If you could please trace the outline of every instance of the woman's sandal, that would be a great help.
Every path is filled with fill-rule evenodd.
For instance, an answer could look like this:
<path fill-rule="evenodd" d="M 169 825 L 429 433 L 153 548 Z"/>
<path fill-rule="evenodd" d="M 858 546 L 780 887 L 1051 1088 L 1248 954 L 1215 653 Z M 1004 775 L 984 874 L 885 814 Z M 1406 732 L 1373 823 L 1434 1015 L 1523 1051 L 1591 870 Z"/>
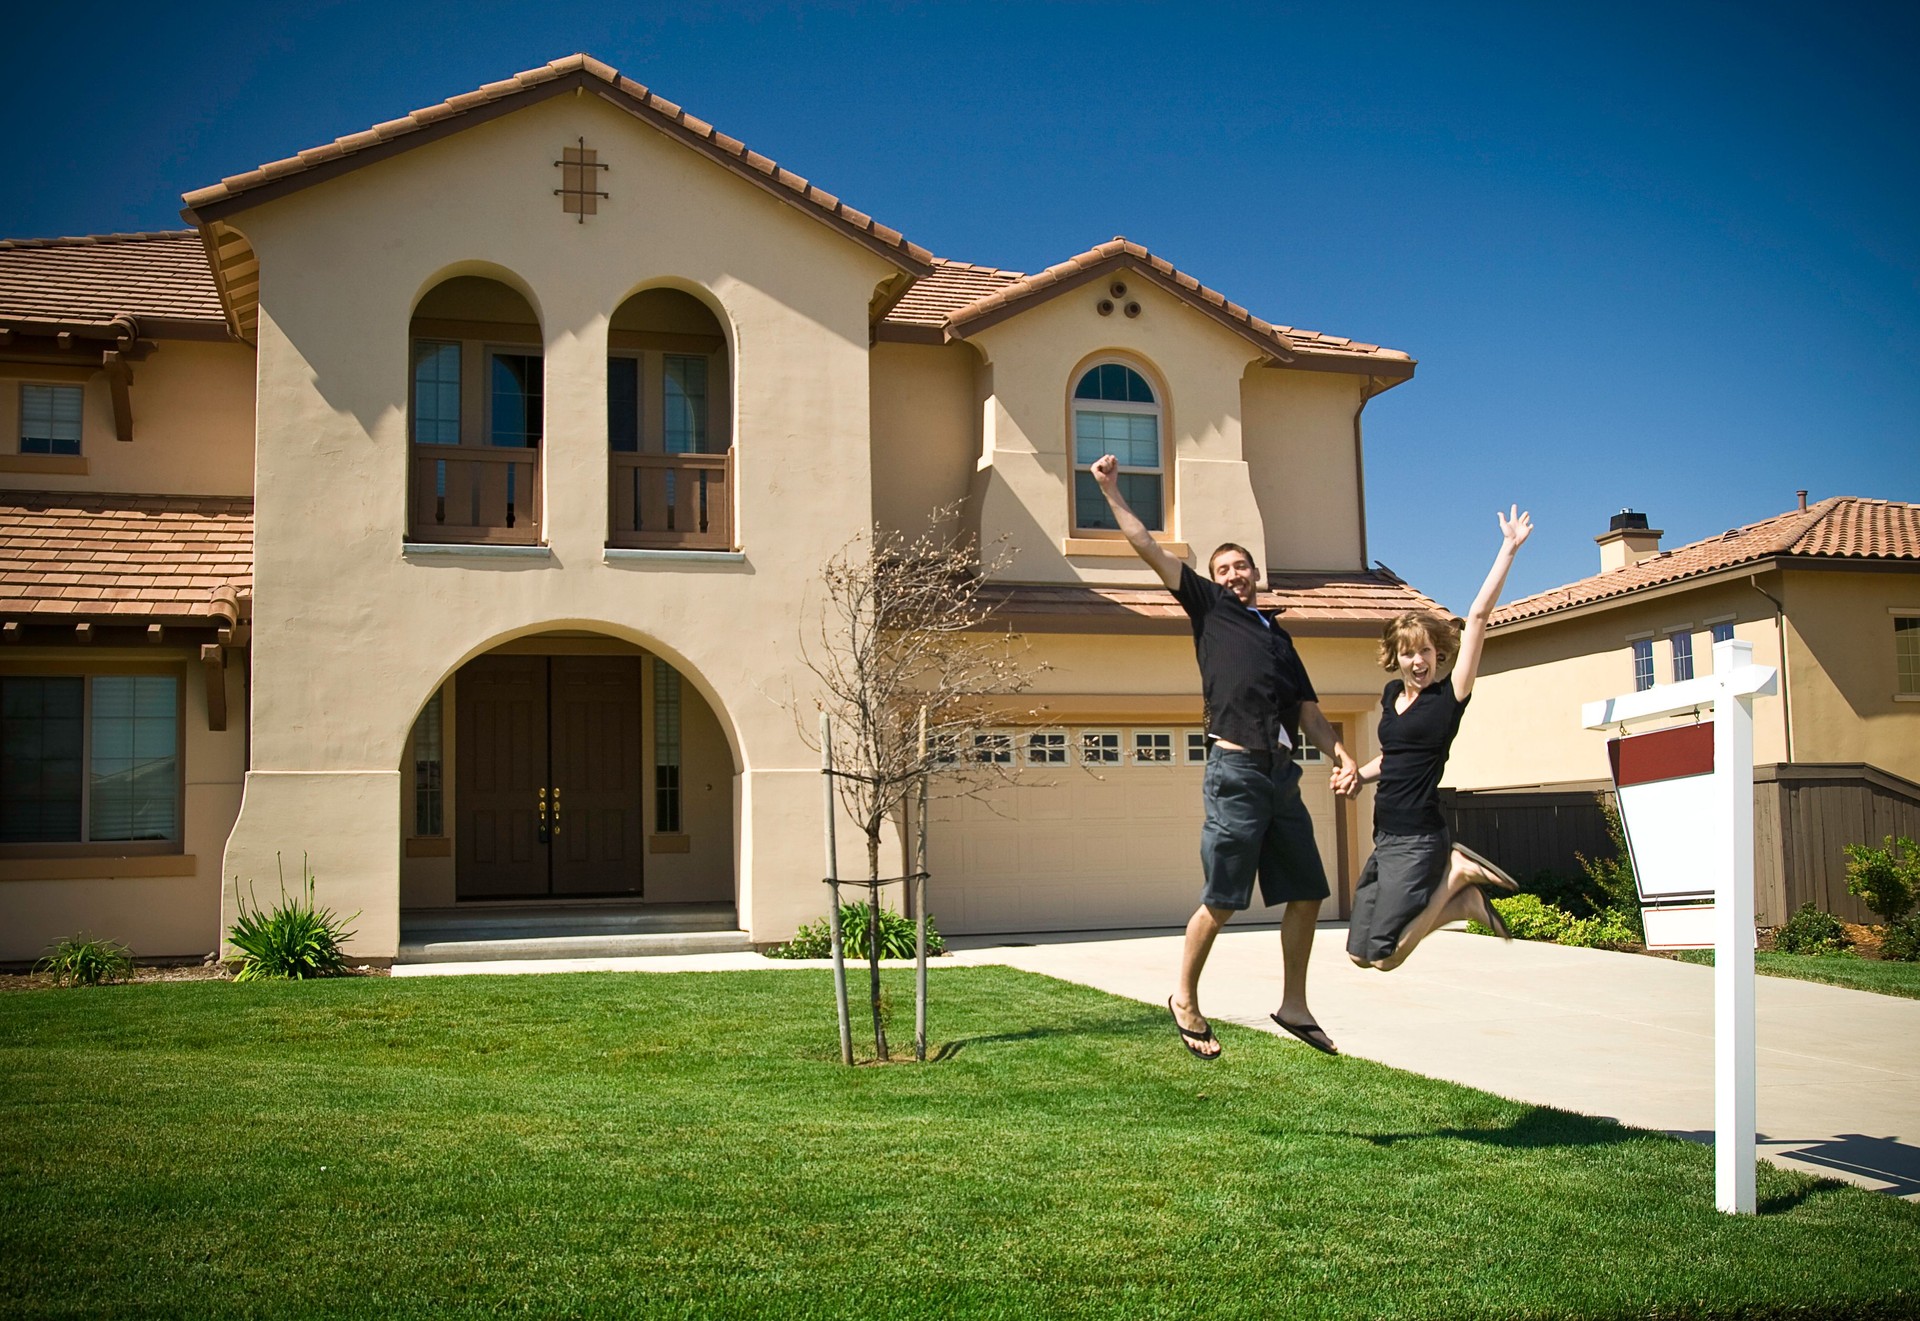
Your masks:
<path fill-rule="evenodd" d="M 1481 883 L 1471 883 L 1473 889 L 1480 895 L 1486 915 L 1480 920 L 1491 929 L 1501 940 L 1511 943 L 1512 938 L 1510 930 L 1493 903 L 1493 895 L 1489 886 Z"/>
<path fill-rule="evenodd" d="M 1464 845 L 1455 842 L 1451 845 L 1452 849 L 1484 873 L 1488 879 L 1486 883 L 1506 893 L 1518 892 L 1519 884 L 1510 874 L 1482 855 Z"/>

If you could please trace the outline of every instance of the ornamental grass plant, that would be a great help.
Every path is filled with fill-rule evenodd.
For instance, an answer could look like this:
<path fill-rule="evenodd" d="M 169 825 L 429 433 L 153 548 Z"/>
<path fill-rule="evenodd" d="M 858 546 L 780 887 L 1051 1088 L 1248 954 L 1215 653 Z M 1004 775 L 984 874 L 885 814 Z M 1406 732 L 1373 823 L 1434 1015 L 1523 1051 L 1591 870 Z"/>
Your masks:
<path fill-rule="evenodd" d="M 347 968 L 341 946 L 355 934 L 333 910 L 315 904 L 316 879 L 302 855 L 303 888 L 294 896 L 287 895 L 283 871 L 280 878 L 280 901 L 270 910 L 236 897 L 238 916 L 227 939 L 242 955 L 234 980 L 244 982 L 268 979 L 304 979 L 337 975 Z"/>
<path fill-rule="evenodd" d="M 56 985 L 98 985 L 125 979 L 133 970 L 131 951 L 119 943 L 79 934 L 57 942 L 45 957 L 35 965 L 35 971 L 48 975 Z"/>

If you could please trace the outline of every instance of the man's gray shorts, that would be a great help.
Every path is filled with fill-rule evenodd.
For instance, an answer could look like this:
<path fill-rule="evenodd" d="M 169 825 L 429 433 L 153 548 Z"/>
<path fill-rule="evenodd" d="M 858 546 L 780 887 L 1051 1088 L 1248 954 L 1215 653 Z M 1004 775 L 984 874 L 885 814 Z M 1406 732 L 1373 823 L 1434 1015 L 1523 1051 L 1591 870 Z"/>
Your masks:
<path fill-rule="evenodd" d="M 1263 904 L 1268 906 L 1300 900 L 1324 900 L 1330 892 L 1310 818 L 1300 793 L 1301 770 L 1289 756 L 1231 750 L 1212 745 L 1202 780 L 1205 815 L 1201 845 L 1204 885 L 1202 904 L 1239 911 L 1250 907 L 1254 880 L 1258 877 Z"/>
<path fill-rule="evenodd" d="M 1450 866 L 1451 840 L 1448 831 L 1442 830 L 1434 833 L 1408 834 L 1375 833 L 1374 848 L 1356 886 L 1347 947 L 1350 954 L 1369 963 L 1384 960 L 1394 952 L 1409 923 L 1425 908 L 1446 877 Z"/>

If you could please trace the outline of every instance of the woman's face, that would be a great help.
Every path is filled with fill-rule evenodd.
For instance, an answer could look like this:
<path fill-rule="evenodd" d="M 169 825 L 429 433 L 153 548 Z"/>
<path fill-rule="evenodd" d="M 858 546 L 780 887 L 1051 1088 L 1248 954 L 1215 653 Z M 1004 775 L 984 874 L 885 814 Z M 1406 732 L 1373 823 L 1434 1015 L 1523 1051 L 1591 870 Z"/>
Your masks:
<path fill-rule="evenodd" d="M 1406 689 L 1416 693 L 1432 683 L 1438 668 L 1436 652 L 1430 640 L 1423 635 L 1417 635 L 1411 639 L 1402 639 L 1397 645 L 1397 665 Z"/>

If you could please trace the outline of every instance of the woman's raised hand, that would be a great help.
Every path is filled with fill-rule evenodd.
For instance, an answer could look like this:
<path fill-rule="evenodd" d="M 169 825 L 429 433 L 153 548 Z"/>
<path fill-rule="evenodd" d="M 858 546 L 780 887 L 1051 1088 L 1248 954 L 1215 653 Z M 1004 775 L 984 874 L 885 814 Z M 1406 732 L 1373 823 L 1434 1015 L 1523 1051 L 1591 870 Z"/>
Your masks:
<path fill-rule="evenodd" d="M 1530 514 L 1520 510 L 1514 504 L 1506 515 L 1496 512 L 1505 545 L 1516 551 L 1528 538 L 1532 530 Z"/>

